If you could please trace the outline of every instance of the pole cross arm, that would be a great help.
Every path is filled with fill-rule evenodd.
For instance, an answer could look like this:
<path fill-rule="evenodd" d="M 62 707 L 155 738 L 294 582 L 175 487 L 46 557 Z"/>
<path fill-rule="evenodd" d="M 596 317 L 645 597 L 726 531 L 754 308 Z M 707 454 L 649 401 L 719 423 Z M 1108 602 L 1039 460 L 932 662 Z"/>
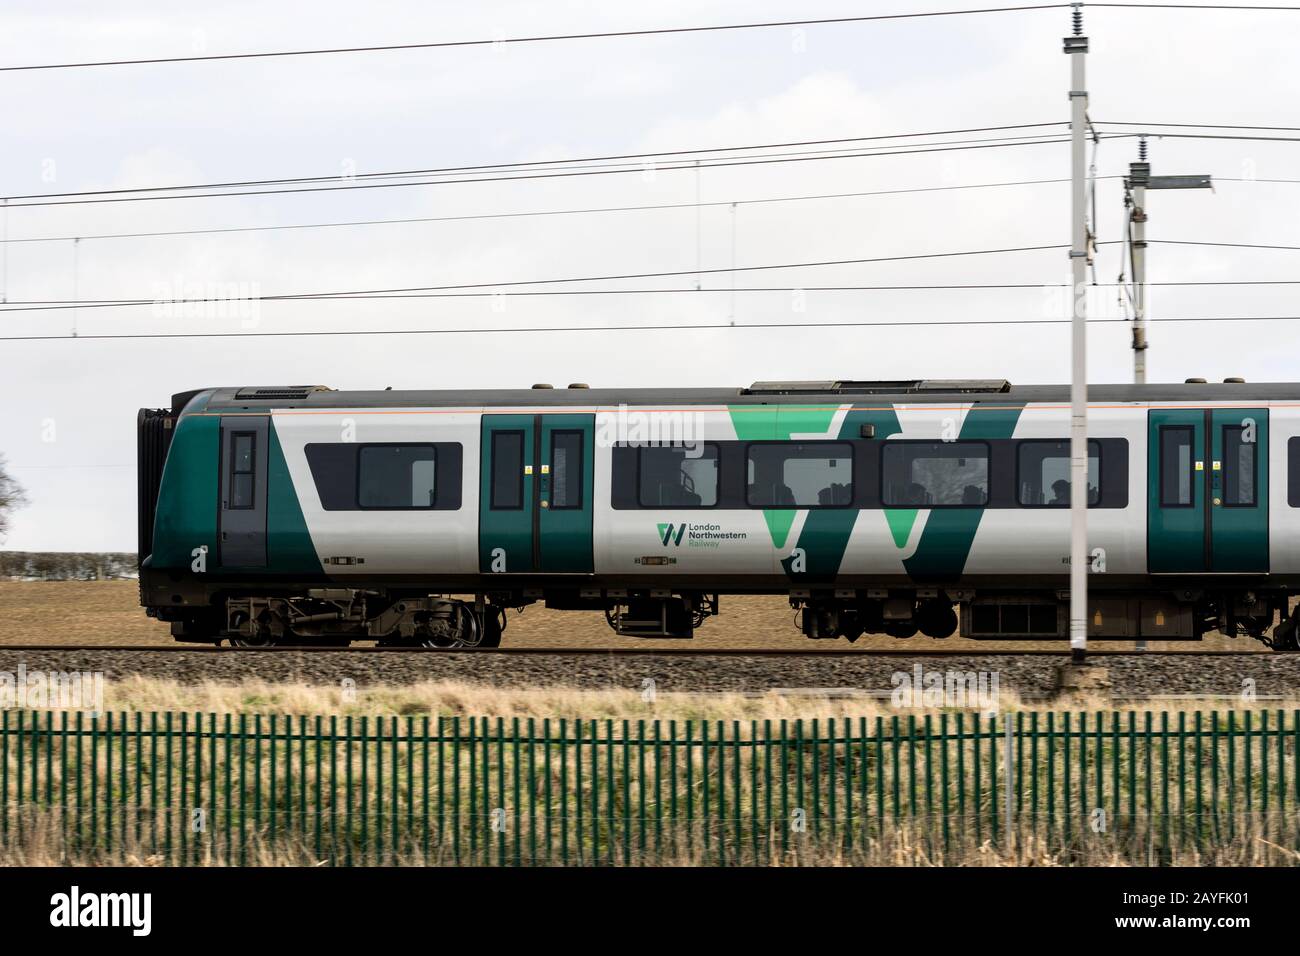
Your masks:
<path fill-rule="evenodd" d="M 1201 175 L 1149 176 L 1145 186 L 1150 189 L 1187 189 L 1212 188 L 1212 182 L 1211 175 Z"/>

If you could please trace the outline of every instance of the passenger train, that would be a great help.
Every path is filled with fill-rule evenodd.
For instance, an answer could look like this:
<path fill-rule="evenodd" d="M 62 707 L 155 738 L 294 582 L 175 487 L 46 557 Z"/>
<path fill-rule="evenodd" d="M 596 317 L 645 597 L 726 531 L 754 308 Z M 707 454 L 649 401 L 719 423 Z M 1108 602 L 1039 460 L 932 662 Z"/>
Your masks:
<path fill-rule="evenodd" d="M 580 385 L 512 390 L 338 391 L 319 386 L 212 388 L 175 395 L 169 408 L 139 411 L 140 603 L 181 641 L 255 645 L 377 643 L 389 645 L 490 648 L 501 643 L 507 612 L 540 602 L 554 609 L 603 611 L 617 635 L 689 639 L 729 594 L 787 595 L 807 638 L 855 640 L 864 633 L 1052 641 L 1068 637 L 1069 521 L 1069 389 L 991 381 L 765 382 L 731 389 L 593 389 Z M 1300 587 L 1300 386 L 1190 380 L 1180 385 L 1094 386 L 1089 390 L 1088 635 L 1100 639 L 1194 640 L 1211 631 L 1254 638 L 1278 650 L 1297 650 L 1297 622 L 1287 598 Z"/>

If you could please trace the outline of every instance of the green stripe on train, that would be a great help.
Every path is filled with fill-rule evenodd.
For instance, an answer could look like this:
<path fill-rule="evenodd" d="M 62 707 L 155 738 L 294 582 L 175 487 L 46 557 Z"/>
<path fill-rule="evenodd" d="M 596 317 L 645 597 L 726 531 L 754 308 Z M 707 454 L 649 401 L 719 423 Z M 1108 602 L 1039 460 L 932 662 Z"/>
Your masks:
<path fill-rule="evenodd" d="M 155 513 L 153 547 L 150 568 L 190 570 L 197 549 L 206 549 L 209 568 L 215 563 L 217 536 L 218 466 L 220 421 L 218 417 L 185 415 L 177 423 L 164 467 Z"/>
<path fill-rule="evenodd" d="M 838 573 L 854 526 L 861 512 L 856 508 L 809 509 L 796 546 L 804 552 L 805 567 L 802 572 L 793 571 L 794 555 L 784 558 L 781 563 L 788 577 L 799 582 L 831 581 Z M 875 439 L 882 440 L 902 430 L 894 409 L 884 410 L 854 410 L 847 413 L 836 437 L 841 440 L 860 439 L 863 425 L 873 425 Z"/>
<path fill-rule="evenodd" d="M 915 552 L 902 562 L 909 576 L 916 581 L 945 581 L 958 579 L 962 573 L 985 508 L 943 508 L 930 510 Z M 1011 438 L 1023 408 L 1022 404 L 989 406 L 977 404 L 965 416 L 958 440 Z"/>
<path fill-rule="evenodd" d="M 743 406 L 729 406 L 729 412 L 738 440 L 745 441 L 791 440 L 792 435 L 815 435 L 826 437 L 839 406 Z M 765 509 L 763 513 L 774 546 L 779 549 L 784 547 L 798 509 Z"/>
<path fill-rule="evenodd" d="M 272 418 L 269 429 L 268 483 L 267 492 L 267 550 L 268 570 L 274 573 L 322 575 L 323 569 L 311 537 Z"/>

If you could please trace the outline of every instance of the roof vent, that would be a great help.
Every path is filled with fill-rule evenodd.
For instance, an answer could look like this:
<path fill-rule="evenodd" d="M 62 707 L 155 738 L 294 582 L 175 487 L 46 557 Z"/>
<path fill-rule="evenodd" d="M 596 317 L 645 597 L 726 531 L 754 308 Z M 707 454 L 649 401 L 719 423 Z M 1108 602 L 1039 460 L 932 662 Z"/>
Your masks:
<path fill-rule="evenodd" d="M 1010 391 L 1010 383 L 1006 380 L 923 380 L 863 381 L 845 380 L 841 381 L 782 381 L 756 382 L 742 393 L 747 394 L 826 394 L 835 393 L 858 394 L 956 393 L 1001 393 Z"/>
<path fill-rule="evenodd" d="M 589 389 L 590 385 L 586 383 L 572 383 L 568 385 L 568 389 Z"/>
<path fill-rule="evenodd" d="M 1197 377 L 1194 377 L 1185 379 L 1185 384 L 1206 384 L 1207 382 L 1206 378 Z"/>
<path fill-rule="evenodd" d="M 239 390 L 236 394 L 236 400 L 297 400 L 307 398 L 312 392 L 323 391 L 331 391 L 328 386 L 290 386 L 247 388 Z"/>
<path fill-rule="evenodd" d="M 552 389 L 555 387 L 551 384 L 545 383 L 536 383 L 531 386 L 532 389 Z"/>
<path fill-rule="evenodd" d="M 1246 380 L 1241 377 L 1227 377 L 1222 381 L 1226 384 L 1245 384 Z"/>

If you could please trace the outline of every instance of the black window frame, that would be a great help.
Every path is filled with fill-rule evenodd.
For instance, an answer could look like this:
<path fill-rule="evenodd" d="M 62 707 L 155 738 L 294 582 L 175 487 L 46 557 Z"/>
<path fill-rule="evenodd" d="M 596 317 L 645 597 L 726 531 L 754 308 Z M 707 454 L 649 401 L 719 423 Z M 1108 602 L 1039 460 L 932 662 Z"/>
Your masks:
<path fill-rule="evenodd" d="M 229 493 L 227 497 L 227 510 L 250 511 L 256 510 L 257 502 L 257 432 L 249 430 L 230 431 L 229 461 L 230 465 L 228 477 L 229 483 Z M 250 450 L 248 470 L 239 469 L 236 448 L 238 440 L 245 437 L 249 439 Z M 250 484 L 248 504 L 236 504 L 235 494 L 237 486 L 236 478 L 248 477 Z"/>
<path fill-rule="evenodd" d="M 498 511 L 520 511 L 525 509 L 527 503 L 525 494 L 524 469 L 528 464 L 527 451 L 528 453 L 527 430 L 521 429 L 492 429 L 489 450 L 491 457 L 491 468 L 489 474 L 489 510 Z M 518 495 L 518 503 L 514 505 L 498 505 L 496 474 L 497 460 L 497 440 L 506 437 L 517 437 L 519 441 L 519 454 L 520 468 L 516 476 Z"/>
<path fill-rule="evenodd" d="M 753 510 L 833 510 L 856 509 L 858 496 L 856 476 L 857 461 L 856 448 L 852 441 L 836 439 L 813 439 L 809 440 L 764 440 L 745 442 L 741 461 L 743 470 L 741 477 L 746 507 Z M 751 449 L 756 446 L 772 446 L 811 446 L 834 445 L 843 447 L 847 452 L 842 457 L 847 458 L 849 465 L 849 476 L 847 484 L 849 491 L 849 501 L 839 504 L 819 504 L 766 505 L 752 503 L 748 472 L 751 459 Z M 721 474 L 721 460 L 718 468 Z"/>
<path fill-rule="evenodd" d="M 1196 505 L 1195 476 L 1196 450 L 1196 425 L 1165 425 L 1161 424 L 1157 430 L 1157 461 L 1158 469 L 1157 482 L 1159 508 L 1194 509 Z M 1187 503 L 1167 502 L 1165 496 L 1165 457 L 1164 434 L 1184 431 L 1189 437 L 1188 441 L 1190 478 Z"/>
<path fill-rule="evenodd" d="M 676 446 L 659 444 L 641 444 L 634 446 L 636 453 L 634 457 L 635 499 L 637 508 L 641 510 L 713 510 L 718 509 L 722 500 L 723 485 L 722 480 L 722 452 L 721 443 L 714 441 L 703 441 L 699 444 L 706 449 L 713 449 L 713 459 L 717 464 L 715 471 L 714 504 L 708 505 L 666 505 L 645 503 L 642 494 L 643 490 L 642 454 L 646 449 L 657 449 Z"/>
<path fill-rule="evenodd" d="M 356 481 L 356 491 L 355 502 L 357 510 L 366 511 L 429 511 L 438 510 L 438 501 L 440 494 L 438 477 L 439 473 L 438 451 L 435 443 L 427 442 L 377 442 L 359 444 L 357 448 Z M 433 455 L 434 471 L 434 490 L 433 501 L 428 505 L 390 506 L 368 505 L 361 502 L 363 463 L 366 451 L 372 448 L 428 448 Z"/>
<path fill-rule="evenodd" d="M 991 442 L 983 439 L 958 439 L 950 442 L 939 439 L 904 439 L 882 441 L 879 459 L 879 499 L 881 509 L 913 509 L 924 510 L 989 508 L 994 496 L 994 454 Z M 958 503 L 954 504 L 914 504 L 910 503 L 894 504 L 887 500 L 887 484 L 885 478 L 885 471 L 891 448 L 899 448 L 916 445 L 923 445 L 949 447 L 977 445 L 983 448 L 986 467 L 984 495 L 984 502 L 977 504 Z"/>
<path fill-rule="evenodd" d="M 557 428 L 550 431 L 549 459 L 550 486 L 548 509 L 554 511 L 581 511 L 585 504 L 586 432 L 580 428 Z M 577 437 L 577 504 L 557 505 L 555 499 L 556 480 L 555 462 L 556 438 L 562 436 Z"/>
<path fill-rule="evenodd" d="M 1017 440 L 1014 451 L 1015 457 L 1014 475 L 1015 487 L 1013 495 L 1016 507 L 1030 509 L 1045 509 L 1064 510 L 1070 507 L 1069 503 L 1061 504 L 1027 504 L 1020 499 L 1023 485 L 1021 480 L 1022 470 L 1021 451 L 1026 446 L 1038 444 L 1066 445 L 1068 454 L 1069 439 L 1036 438 Z M 1102 443 L 1099 439 L 1089 438 L 1087 442 L 1089 460 L 1093 457 L 1092 452 L 1095 447 L 1097 462 L 1097 493 L 1095 501 L 1090 498 L 1088 508 L 1099 508 L 1103 499 L 1104 471 Z"/>
<path fill-rule="evenodd" d="M 1257 508 L 1259 504 L 1259 441 L 1249 442 L 1240 441 L 1239 446 L 1249 446 L 1252 456 L 1251 469 L 1251 500 L 1247 502 L 1229 502 L 1227 494 L 1227 435 L 1230 430 L 1244 433 L 1247 425 L 1228 425 L 1221 425 L 1220 442 L 1222 455 L 1221 460 L 1221 507 L 1238 508 Z M 1240 488 L 1240 477 L 1238 477 L 1238 485 Z"/>

